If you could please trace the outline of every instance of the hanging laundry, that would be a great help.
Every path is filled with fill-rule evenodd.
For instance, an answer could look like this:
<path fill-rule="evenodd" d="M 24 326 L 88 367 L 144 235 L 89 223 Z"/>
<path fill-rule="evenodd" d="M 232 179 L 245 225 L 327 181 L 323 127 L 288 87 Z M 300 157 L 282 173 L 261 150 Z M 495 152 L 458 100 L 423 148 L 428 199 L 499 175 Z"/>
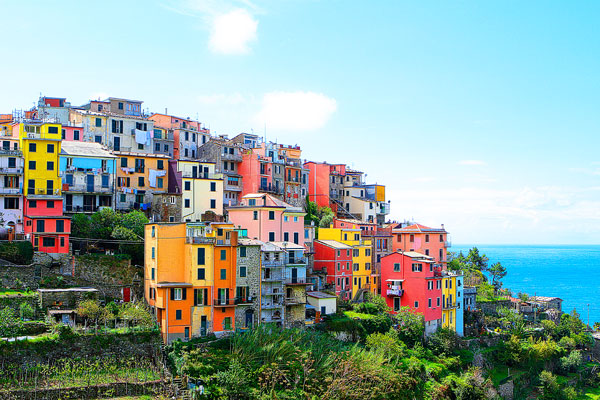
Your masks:
<path fill-rule="evenodd" d="M 147 133 L 148 132 L 136 129 L 135 130 L 135 139 L 136 143 L 141 144 L 146 144 L 147 137 Z"/>

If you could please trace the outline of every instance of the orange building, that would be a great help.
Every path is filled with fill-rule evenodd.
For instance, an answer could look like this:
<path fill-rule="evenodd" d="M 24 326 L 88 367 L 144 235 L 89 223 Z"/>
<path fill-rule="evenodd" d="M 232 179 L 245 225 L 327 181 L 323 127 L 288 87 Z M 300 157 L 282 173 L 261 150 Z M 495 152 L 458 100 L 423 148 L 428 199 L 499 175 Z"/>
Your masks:
<path fill-rule="evenodd" d="M 181 223 L 151 223 L 146 225 L 145 236 L 145 275 L 144 283 L 145 297 L 155 314 L 160 327 L 163 339 L 167 344 L 177 339 L 186 340 L 211 333 L 219 333 L 234 330 L 235 312 L 235 290 L 237 234 L 231 224 Z"/>

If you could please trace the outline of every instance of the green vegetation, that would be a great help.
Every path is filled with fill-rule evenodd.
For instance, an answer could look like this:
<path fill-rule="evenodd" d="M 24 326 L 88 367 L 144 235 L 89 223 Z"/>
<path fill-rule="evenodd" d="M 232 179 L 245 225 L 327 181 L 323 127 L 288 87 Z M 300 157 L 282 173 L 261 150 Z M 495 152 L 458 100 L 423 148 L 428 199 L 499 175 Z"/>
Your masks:
<path fill-rule="evenodd" d="M 15 296 L 34 297 L 38 295 L 35 291 L 15 289 L 0 288 L 0 297 L 9 296 Z"/>
<path fill-rule="evenodd" d="M 305 219 L 305 224 L 309 225 L 312 221 L 316 227 L 329 227 L 332 222 L 335 215 L 330 207 L 319 207 L 315 202 L 309 201 L 307 195 L 305 209 L 306 214 Z"/>
<path fill-rule="evenodd" d="M 15 264 L 22 265 L 30 265 L 33 261 L 33 255 L 34 253 L 32 244 L 28 241 L 14 241 L 10 242 L 6 241 L 2 241 L 0 244 L 0 258 Z"/>

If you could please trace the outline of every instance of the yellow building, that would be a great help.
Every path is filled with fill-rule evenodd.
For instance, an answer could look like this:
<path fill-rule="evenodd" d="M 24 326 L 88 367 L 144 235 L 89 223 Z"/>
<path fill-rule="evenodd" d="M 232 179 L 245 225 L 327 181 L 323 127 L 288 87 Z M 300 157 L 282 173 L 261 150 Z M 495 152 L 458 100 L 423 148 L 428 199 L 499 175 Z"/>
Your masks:
<path fill-rule="evenodd" d="M 451 329 L 456 332 L 457 299 L 457 276 L 453 275 L 445 275 L 442 279 L 442 327 Z"/>
<path fill-rule="evenodd" d="M 334 240 L 343 243 L 352 247 L 353 255 L 352 260 L 353 264 L 352 273 L 352 299 L 362 291 L 368 291 L 375 294 L 377 293 L 377 283 L 372 275 L 372 244 L 371 239 L 361 239 L 360 229 L 348 228 L 319 228 L 319 240 Z"/>
<path fill-rule="evenodd" d="M 72 125 L 82 126 L 84 134 L 83 140 L 85 141 L 96 142 L 107 146 L 108 140 L 108 117 L 101 113 L 88 110 L 81 110 L 69 109 L 69 120 Z"/>
<path fill-rule="evenodd" d="M 62 196 L 61 183 L 61 179 L 59 175 L 59 156 L 61 149 L 61 124 L 37 122 L 17 123 L 13 129 L 18 132 L 19 142 L 19 146 L 22 150 L 23 156 L 25 161 L 24 168 L 24 195 Z"/>
<path fill-rule="evenodd" d="M 211 211 L 218 215 L 223 215 L 223 174 L 215 172 L 215 164 L 209 162 L 187 161 L 177 161 L 177 172 L 181 174 L 182 211 L 181 220 L 188 222 L 196 221 L 197 222 L 202 220 L 202 214 Z"/>

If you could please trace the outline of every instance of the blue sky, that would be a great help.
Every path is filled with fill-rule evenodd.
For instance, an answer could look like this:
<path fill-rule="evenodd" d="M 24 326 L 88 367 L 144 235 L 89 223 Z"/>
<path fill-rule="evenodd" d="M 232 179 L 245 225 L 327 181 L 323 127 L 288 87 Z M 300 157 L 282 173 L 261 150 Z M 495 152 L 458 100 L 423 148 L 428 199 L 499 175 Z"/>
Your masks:
<path fill-rule="evenodd" d="M 40 94 L 67 97 L 74 105 L 109 95 L 143 100 L 149 110 L 198 118 L 220 135 L 253 130 L 284 143 L 301 145 L 307 158 L 318 161 L 343 162 L 368 173 L 368 180 L 386 184 L 394 219 L 413 219 L 433 227 L 444 223 L 456 243 L 600 243 L 600 35 L 597 28 L 598 2 L 516 1 L 455 2 L 242 0 L 208 1 L 191 0 L 82 2 L 78 1 L 0 1 L 0 15 L 10 15 L 0 23 L 3 52 L 0 112 L 30 107 Z"/>

